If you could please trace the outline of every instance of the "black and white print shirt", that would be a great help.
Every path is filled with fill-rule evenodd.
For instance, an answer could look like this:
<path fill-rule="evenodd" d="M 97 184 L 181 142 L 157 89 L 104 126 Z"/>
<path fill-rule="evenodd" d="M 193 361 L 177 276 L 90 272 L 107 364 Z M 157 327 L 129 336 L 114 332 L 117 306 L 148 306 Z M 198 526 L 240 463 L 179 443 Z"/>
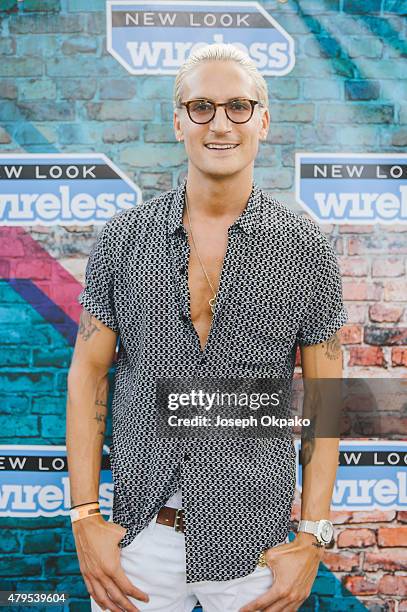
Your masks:
<path fill-rule="evenodd" d="M 118 212 L 103 227 L 90 254 L 86 269 L 85 287 L 77 299 L 85 309 L 120 336 L 112 408 L 112 441 L 110 457 L 114 485 L 113 520 L 129 530 L 119 544 L 121 548 L 127 547 L 173 494 L 181 487 L 185 519 L 186 573 L 188 583 L 207 580 L 221 581 L 245 576 L 255 570 L 261 551 L 285 541 L 290 527 L 290 517 L 295 487 L 295 454 L 292 440 L 286 437 L 238 439 L 158 438 L 156 430 L 156 378 L 200 376 L 230 378 L 265 376 L 293 379 L 296 346 L 317 344 L 326 340 L 346 322 L 347 314 L 343 304 L 341 279 L 334 250 L 315 222 L 296 213 L 254 184 L 246 208 L 228 230 L 228 245 L 223 265 L 215 312 L 207 342 L 203 351 L 190 317 L 188 283 L 189 244 L 182 220 L 186 182 L 185 178 L 180 186 L 131 209 Z"/>

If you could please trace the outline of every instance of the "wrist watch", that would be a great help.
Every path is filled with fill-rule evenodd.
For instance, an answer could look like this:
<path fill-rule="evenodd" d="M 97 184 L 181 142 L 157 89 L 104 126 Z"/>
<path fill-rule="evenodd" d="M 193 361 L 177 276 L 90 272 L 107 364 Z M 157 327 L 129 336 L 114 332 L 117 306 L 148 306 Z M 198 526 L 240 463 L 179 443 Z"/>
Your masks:
<path fill-rule="evenodd" d="M 303 532 L 313 534 L 317 540 L 320 545 L 325 546 L 331 542 L 333 538 L 334 534 L 334 529 L 331 521 L 323 519 L 318 521 L 302 520 L 299 521 L 297 532 Z"/>

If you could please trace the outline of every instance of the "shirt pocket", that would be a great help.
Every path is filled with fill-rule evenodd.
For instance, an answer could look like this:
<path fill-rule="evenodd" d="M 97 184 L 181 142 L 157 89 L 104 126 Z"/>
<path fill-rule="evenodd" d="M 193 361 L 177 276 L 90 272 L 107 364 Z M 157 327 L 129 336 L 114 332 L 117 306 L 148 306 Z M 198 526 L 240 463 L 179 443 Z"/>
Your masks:
<path fill-rule="evenodd" d="M 245 300 L 240 306 L 240 316 L 243 323 L 240 327 L 241 333 L 239 338 L 234 338 L 233 344 L 235 352 L 244 351 L 250 358 L 253 363 L 271 363 L 290 344 L 295 336 L 295 332 L 291 320 L 291 308 L 287 305 L 283 305 L 280 299 L 273 300 L 262 298 Z"/>
<path fill-rule="evenodd" d="M 296 307 L 288 296 L 279 295 L 275 295 L 264 296 L 260 295 L 256 297 L 251 296 L 249 299 L 242 299 L 237 308 L 238 315 L 250 335 L 263 337 L 269 341 L 278 342 L 283 343 L 296 335 L 297 321 Z"/>
<path fill-rule="evenodd" d="M 265 333 L 258 329 L 250 329 L 249 327 L 245 329 L 244 334 L 234 338 L 230 346 L 229 357 L 234 370 L 238 376 L 279 376 L 280 369 L 284 366 L 286 358 L 287 348 L 287 342 L 285 338 L 274 333 Z"/>

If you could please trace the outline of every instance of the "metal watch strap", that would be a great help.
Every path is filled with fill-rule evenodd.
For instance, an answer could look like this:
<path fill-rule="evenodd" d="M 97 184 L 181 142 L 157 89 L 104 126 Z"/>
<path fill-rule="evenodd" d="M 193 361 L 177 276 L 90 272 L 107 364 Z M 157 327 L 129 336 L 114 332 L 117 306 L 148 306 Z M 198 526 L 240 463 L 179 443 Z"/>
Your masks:
<path fill-rule="evenodd" d="M 296 531 L 301 531 L 312 534 L 315 536 L 317 535 L 318 525 L 319 521 L 304 520 L 300 520 L 298 526 L 298 530 Z"/>

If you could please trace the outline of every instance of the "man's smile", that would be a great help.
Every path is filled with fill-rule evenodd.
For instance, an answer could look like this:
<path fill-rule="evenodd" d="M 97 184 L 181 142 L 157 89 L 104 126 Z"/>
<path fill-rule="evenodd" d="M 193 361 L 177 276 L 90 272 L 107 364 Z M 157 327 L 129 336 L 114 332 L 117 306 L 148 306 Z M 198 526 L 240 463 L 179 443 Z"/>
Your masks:
<path fill-rule="evenodd" d="M 218 143 L 214 142 L 212 143 L 208 143 L 204 145 L 207 149 L 219 151 L 229 150 L 234 149 L 239 146 L 239 143 Z"/>

